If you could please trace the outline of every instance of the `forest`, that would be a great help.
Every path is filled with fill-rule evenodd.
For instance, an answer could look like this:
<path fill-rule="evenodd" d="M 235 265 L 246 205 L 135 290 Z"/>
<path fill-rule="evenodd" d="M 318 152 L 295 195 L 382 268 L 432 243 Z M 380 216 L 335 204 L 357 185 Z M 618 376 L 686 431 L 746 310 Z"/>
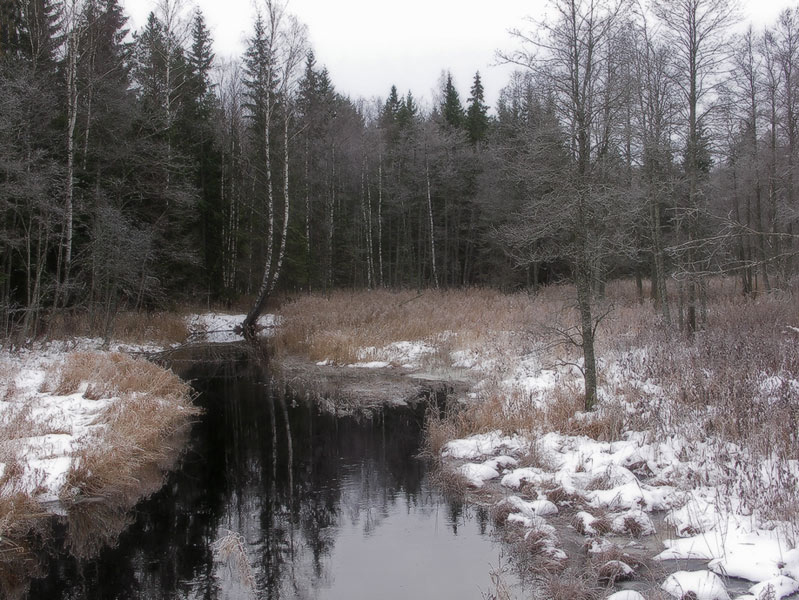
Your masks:
<path fill-rule="evenodd" d="M 499 49 L 498 59 L 518 67 L 491 108 L 477 71 L 466 95 L 443 67 L 438 97 L 423 111 L 411 91 L 390 88 L 383 99 L 352 98 L 337 87 L 309 44 L 307 30 L 280 0 L 263 0 L 253 16 L 245 54 L 235 61 L 217 61 L 203 13 L 176 0 L 159 0 L 141 31 L 131 31 L 119 0 L 11 0 L 0 11 L 0 329 L 7 338 L 26 340 L 45 333 L 62 315 L 84 315 L 100 330 L 109 329 L 120 310 L 158 310 L 183 303 L 222 306 L 246 300 L 256 313 L 277 293 L 329 292 L 335 289 L 494 287 L 505 291 L 531 289 L 556 281 L 573 281 L 585 338 L 597 319 L 594 302 L 611 278 L 634 277 L 643 302 L 645 288 L 664 324 L 690 332 L 703 325 L 707 279 L 721 274 L 738 279 L 744 296 L 789 288 L 795 274 L 799 86 L 799 8 L 786 9 L 762 31 L 744 26 L 731 0 L 656 0 L 644 6 L 625 0 L 553 0 L 550 17 L 514 30 L 515 48 Z"/>

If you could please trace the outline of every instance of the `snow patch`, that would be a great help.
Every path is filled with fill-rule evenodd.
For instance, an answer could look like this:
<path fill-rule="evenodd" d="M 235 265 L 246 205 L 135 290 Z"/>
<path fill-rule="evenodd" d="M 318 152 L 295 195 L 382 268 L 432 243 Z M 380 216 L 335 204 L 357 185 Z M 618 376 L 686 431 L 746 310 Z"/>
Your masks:
<path fill-rule="evenodd" d="M 719 576 L 709 571 L 698 571 L 694 572 L 678 571 L 667 578 L 660 588 L 676 599 L 683 598 L 686 594 L 693 593 L 696 600 L 731 600 L 723 582 Z"/>

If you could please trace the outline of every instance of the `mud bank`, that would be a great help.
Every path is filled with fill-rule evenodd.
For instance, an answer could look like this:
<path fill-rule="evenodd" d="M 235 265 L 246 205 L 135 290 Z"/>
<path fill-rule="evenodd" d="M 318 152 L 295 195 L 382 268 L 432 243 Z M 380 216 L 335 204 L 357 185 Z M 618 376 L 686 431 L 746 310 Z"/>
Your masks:
<path fill-rule="evenodd" d="M 465 398 L 474 383 L 469 374 L 459 370 L 439 371 L 412 371 L 389 367 L 365 368 L 319 364 L 300 357 L 288 356 L 270 360 L 269 368 L 276 381 L 286 386 L 293 394 L 314 400 L 324 409 L 334 413 L 343 413 L 386 406 L 413 405 L 433 394 L 444 394 L 454 399 Z"/>

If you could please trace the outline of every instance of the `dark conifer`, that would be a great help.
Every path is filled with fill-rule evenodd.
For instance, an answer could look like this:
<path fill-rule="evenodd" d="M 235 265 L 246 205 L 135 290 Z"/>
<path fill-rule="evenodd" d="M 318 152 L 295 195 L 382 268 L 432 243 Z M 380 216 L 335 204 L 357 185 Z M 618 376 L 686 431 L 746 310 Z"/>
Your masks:
<path fill-rule="evenodd" d="M 443 99 L 440 111 L 445 123 L 452 128 L 459 128 L 463 126 L 465 117 L 463 107 L 460 100 L 458 92 L 454 86 L 451 73 L 447 72 L 445 86 L 443 92 Z"/>
<path fill-rule="evenodd" d="M 471 88 L 471 95 L 468 101 L 468 107 L 466 117 L 466 126 L 469 137 L 472 144 L 476 144 L 485 140 L 488 132 L 489 120 L 487 113 L 488 107 L 485 103 L 484 98 L 484 89 L 481 80 L 479 70 L 475 75 L 473 84 Z"/>

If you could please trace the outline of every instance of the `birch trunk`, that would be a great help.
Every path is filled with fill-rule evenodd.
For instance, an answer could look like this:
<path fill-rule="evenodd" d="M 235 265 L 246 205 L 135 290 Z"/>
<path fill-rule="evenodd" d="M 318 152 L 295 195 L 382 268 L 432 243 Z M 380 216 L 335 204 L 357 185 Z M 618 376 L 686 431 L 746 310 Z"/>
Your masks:
<path fill-rule="evenodd" d="M 427 208 L 430 232 L 431 264 L 435 288 L 439 289 L 439 283 L 436 264 L 436 253 L 433 214 L 432 208 L 431 185 L 429 167 L 429 159 L 426 153 L 425 158 L 426 184 L 427 198 Z"/>

